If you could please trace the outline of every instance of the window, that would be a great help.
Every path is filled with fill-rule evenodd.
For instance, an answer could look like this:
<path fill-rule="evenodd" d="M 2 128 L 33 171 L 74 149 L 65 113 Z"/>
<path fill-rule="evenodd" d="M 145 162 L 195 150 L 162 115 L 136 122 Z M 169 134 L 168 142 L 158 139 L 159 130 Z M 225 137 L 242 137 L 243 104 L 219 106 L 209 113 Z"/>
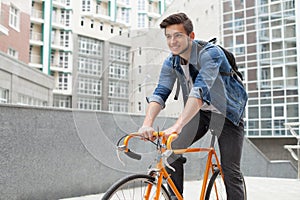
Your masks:
<path fill-rule="evenodd" d="M 110 65 L 109 76 L 111 78 L 122 79 L 127 80 L 128 78 L 128 65 L 124 64 L 117 63 L 113 63 Z"/>
<path fill-rule="evenodd" d="M 89 95 L 97 96 L 101 96 L 101 90 L 102 84 L 101 80 L 91 78 L 87 78 L 79 77 L 78 80 L 78 94 Z"/>
<path fill-rule="evenodd" d="M 78 70 L 78 72 L 82 74 L 95 76 L 100 77 L 102 72 L 102 60 L 95 58 L 79 57 Z"/>
<path fill-rule="evenodd" d="M 113 34 L 114 30 L 114 26 L 111 26 L 111 34 Z"/>
<path fill-rule="evenodd" d="M 94 28 L 94 20 L 91 20 L 91 28 Z"/>
<path fill-rule="evenodd" d="M 66 26 L 70 26 L 70 11 L 68 10 L 61 10 L 61 22 Z"/>
<path fill-rule="evenodd" d="M 19 31 L 20 21 L 20 12 L 17 8 L 12 5 L 10 6 L 9 17 L 9 25 L 13 28 Z"/>
<path fill-rule="evenodd" d="M 63 90 L 68 90 L 68 74 L 63 73 L 59 73 L 58 82 L 58 88 L 56 89 Z"/>
<path fill-rule="evenodd" d="M 11 48 L 9 48 L 8 51 L 8 55 L 14 58 L 18 59 L 18 52 L 15 50 Z"/>
<path fill-rule="evenodd" d="M 147 0 L 138 0 L 138 10 L 140 11 L 144 11 L 145 9 L 145 1 Z"/>
<path fill-rule="evenodd" d="M 129 56 L 128 51 L 129 53 L 129 48 L 124 46 L 117 45 L 113 45 L 113 43 L 110 48 L 110 59 L 115 62 L 116 61 L 128 62 L 129 60 Z"/>
<path fill-rule="evenodd" d="M 274 117 L 284 117 L 284 106 L 274 106 Z"/>
<path fill-rule="evenodd" d="M 64 31 L 60 31 L 60 45 L 66 47 L 70 47 L 70 32 Z"/>
<path fill-rule="evenodd" d="M 62 68 L 68 69 L 69 67 L 69 57 L 70 53 L 68 52 L 59 52 L 59 66 Z"/>
<path fill-rule="evenodd" d="M 89 110 L 101 110 L 101 100 L 99 99 L 93 98 L 89 99 L 91 98 L 85 98 L 82 97 L 78 98 L 78 100 L 77 105 L 78 109 Z"/>
<path fill-rule="evenodd" d="M 85 18 L 81 17 L 81 26 L 84 26 L 84 19 Z"/>
<path fill-rule="evenodd" d="M 91 0 L 82 0 L 82 10 L 83 12 L 87 12 L 91 11 Z"/>
<path fill-rule="evenodd" d="M 83 37 L 79 37 L 79 53 L 83 55 L 102 57 L 102 54 L 103 42 L 99 41 L 99 40 Z"/>
<path fill-rule="evenodd" d="M 128 98 L 128 83 L 116 82 L 110 82 L 109 85 L 109 97 L 123 98 L 126 99 Z"/>
<path fill-rule="evenodd" d="M 118 101 L 110 100 L 109 103 L 109 111 L 118 112 L 128 112 L 128 103 L 126 102 Z"/>
<path fill-rule="evenodd" d="M 122 10 L 122 18 L 121 19 L 127 23 L 130 23 L 130 10 L 129 9 L 126 9 Z"/>
<path fill-rule="evenodd" d="M 139 14 L 138 17 L 138 28 L 144 28 L 146 24 L 146 21 L 145 23 L 146 19 L 146 15 L 144 14 Z"/>
<path fill-rule="evenodd" d="M 293 117 L 298 118 L 299 115 L 298 110 L 298 105 L 296 104 L 292 104 L 294 105 L 287 105 L 287 117 Z"/>
<path fill-rule="evenodd" d="M 1 88 L 0 89 L 0 103 L 8 103 L 9 95 L 9 91 L 7 89 Z"/>
<path fill-rule="evenodd" d="M 67 96 L 59 95 L 54 95 L 53 98 L 53 104 L 55 107 L 66 108 L 70 108 L 71 106 L 71 97 Z"/>
<path fill-rule="evenodd" d="M 274 78 L 279 77 L 283 77 L 283 68 L 281 67 L 277 67 L 275 68 L 274 66 L 273 72 L 273 76 Z"/>
<path fill-rule="evenodd" d="M 47 101 L 44 101 L 40 99 L 30 96 L 22 94 L 18 94 L 18 104 L 25 105 L 41 106 L 47 106 Z"/>

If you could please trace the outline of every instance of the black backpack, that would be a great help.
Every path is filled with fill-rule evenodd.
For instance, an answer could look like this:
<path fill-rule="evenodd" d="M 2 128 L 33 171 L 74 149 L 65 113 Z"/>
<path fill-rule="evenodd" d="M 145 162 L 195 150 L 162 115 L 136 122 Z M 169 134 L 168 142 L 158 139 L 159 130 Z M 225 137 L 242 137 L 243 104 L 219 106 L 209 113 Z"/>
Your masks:
<path fill-rule="evenodd" d="M 228 61 L 232 68 L 231 72 L 229 73 L 225 72 L 221 72 L 219 73 L 223 76 L 232 76 L 243 85 L 242 81 L 244 80 L 243 77 L 242 73 L 238 71 L 238 68 L 236 62 L 235 57 L 232 52 L 229 51 L 223 47 L 219 45 L 217 45 L 224 53 Z M 215 44 L 217 40 L 215 37 L 207 42 L 200 41 L 199 44 L 203 46 L 204 46 L 208 43 L 212 43 Z M 178 78 L 177 81 L 177 87 L 175 95 L 174 100 L 178 100 L 178 97 L 180 88 L 180 84 Z M 174 69 L 174 66 L 173 67 Z"/>
<path fill-rule="evenodd" d="M 219 45 L 218 44 L 219 49 L 220 47 L 221 49 L 224 53 L 228 61 L 231 66 L 233 71 L 233 76 L 235 76 L 235 78 L 239 77 L 241 81 L 243 81 L 243 77 L 242 73 L 238 71 L 238 68 L 236 62 L 235 57 L 232 52 L 229 51 L 223 47 Z M 210 40 L 209 39 L 209 43 L 211 43 L 215 44 L 217 40 L 218 39 L 214 38 Z M 223 75 L 232 75 L 232 74 L 224 73 L 225 72 L 220 72 L 222 76 Z"/>

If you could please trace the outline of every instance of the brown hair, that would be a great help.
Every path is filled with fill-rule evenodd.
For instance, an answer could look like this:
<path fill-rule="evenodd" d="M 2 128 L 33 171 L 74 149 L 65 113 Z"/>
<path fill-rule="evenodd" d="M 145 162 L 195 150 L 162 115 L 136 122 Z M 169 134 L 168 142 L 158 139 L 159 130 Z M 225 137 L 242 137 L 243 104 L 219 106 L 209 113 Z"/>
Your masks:
<path fill-rule="evenodd" d="M 177 13 L 169 16 L 162 21 L 160 25 L 160 28 L 164 29 L 169 26 L 171 25 L 178 24 L 183 24 L 184 28 L 188 35 L 192 32 L 193 32 L 193 25 L 191 21 L 187 16 L 185 13 Z"/>

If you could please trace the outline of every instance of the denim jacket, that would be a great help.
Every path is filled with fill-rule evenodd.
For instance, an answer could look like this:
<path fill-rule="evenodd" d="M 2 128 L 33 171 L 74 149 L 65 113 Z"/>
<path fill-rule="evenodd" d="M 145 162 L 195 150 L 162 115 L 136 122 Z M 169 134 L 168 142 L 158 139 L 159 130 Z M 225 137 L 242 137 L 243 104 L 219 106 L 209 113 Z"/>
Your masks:
<path fill-rule="evenodd" d="M 153 101 L 159 103 L 164 108 L 167 99 L 172 91 L 176 78 L 180 83 L 184 102 L 185 104 L 189 96 L 201 99 L 209 105 L 212 105 L 225 116 L 236 125 L 237 125 L 241 122 L 247 101 L 248 97 L 246 92 L 242 83 L 233 76 L 224 76 L 219 72 L 224 72 L 228 74 L 232 73 L 231 67 L 223 51 L 217 46 L 208 42 L 204 45 L 200 45 L 198 41 L 194 40 L 192 46 L 192 51 L 189 62 L 189 68 L 193 83 L 193 87 L 189 90 L 187 82 L 180 64 L 180 57 L 171 54 L 165 59 L 160 73 L 159 82 L 152 96 L 148 97 L 147 98 L 148 103 Z"/>

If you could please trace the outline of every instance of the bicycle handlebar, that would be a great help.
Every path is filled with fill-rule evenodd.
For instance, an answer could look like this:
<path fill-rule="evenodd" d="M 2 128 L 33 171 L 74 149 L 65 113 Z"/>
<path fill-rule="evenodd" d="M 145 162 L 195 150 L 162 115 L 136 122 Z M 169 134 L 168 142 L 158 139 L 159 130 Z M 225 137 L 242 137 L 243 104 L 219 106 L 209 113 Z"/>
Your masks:
<path fill-rule="evenodd" d="M 131 133 L 127 135 L 124 140 L 123 145 L 119 146 L 118 145 L 118 150 L 122 151 L 126 154 L 125 155 L 129 156 L 129 157 L 137 160 L 141 160 L 141 154 L 136 153 L 130 150 L 128 147 L 129 140 L 134 137 L 138 137 L 142 139 L 144 139 L 144 138 L 141 134 L 137 133 Z M 177 132 L 171 135 L 166 139 L 164 136 L 164 132 L 154 132 L 153 135 L 154 136 L 158 138 L 162 138 L 162 145 L 166 145 L 167 150 L 171 150 L 172 149 L 171 144 L 174 138 L 178 136 Z"/>

